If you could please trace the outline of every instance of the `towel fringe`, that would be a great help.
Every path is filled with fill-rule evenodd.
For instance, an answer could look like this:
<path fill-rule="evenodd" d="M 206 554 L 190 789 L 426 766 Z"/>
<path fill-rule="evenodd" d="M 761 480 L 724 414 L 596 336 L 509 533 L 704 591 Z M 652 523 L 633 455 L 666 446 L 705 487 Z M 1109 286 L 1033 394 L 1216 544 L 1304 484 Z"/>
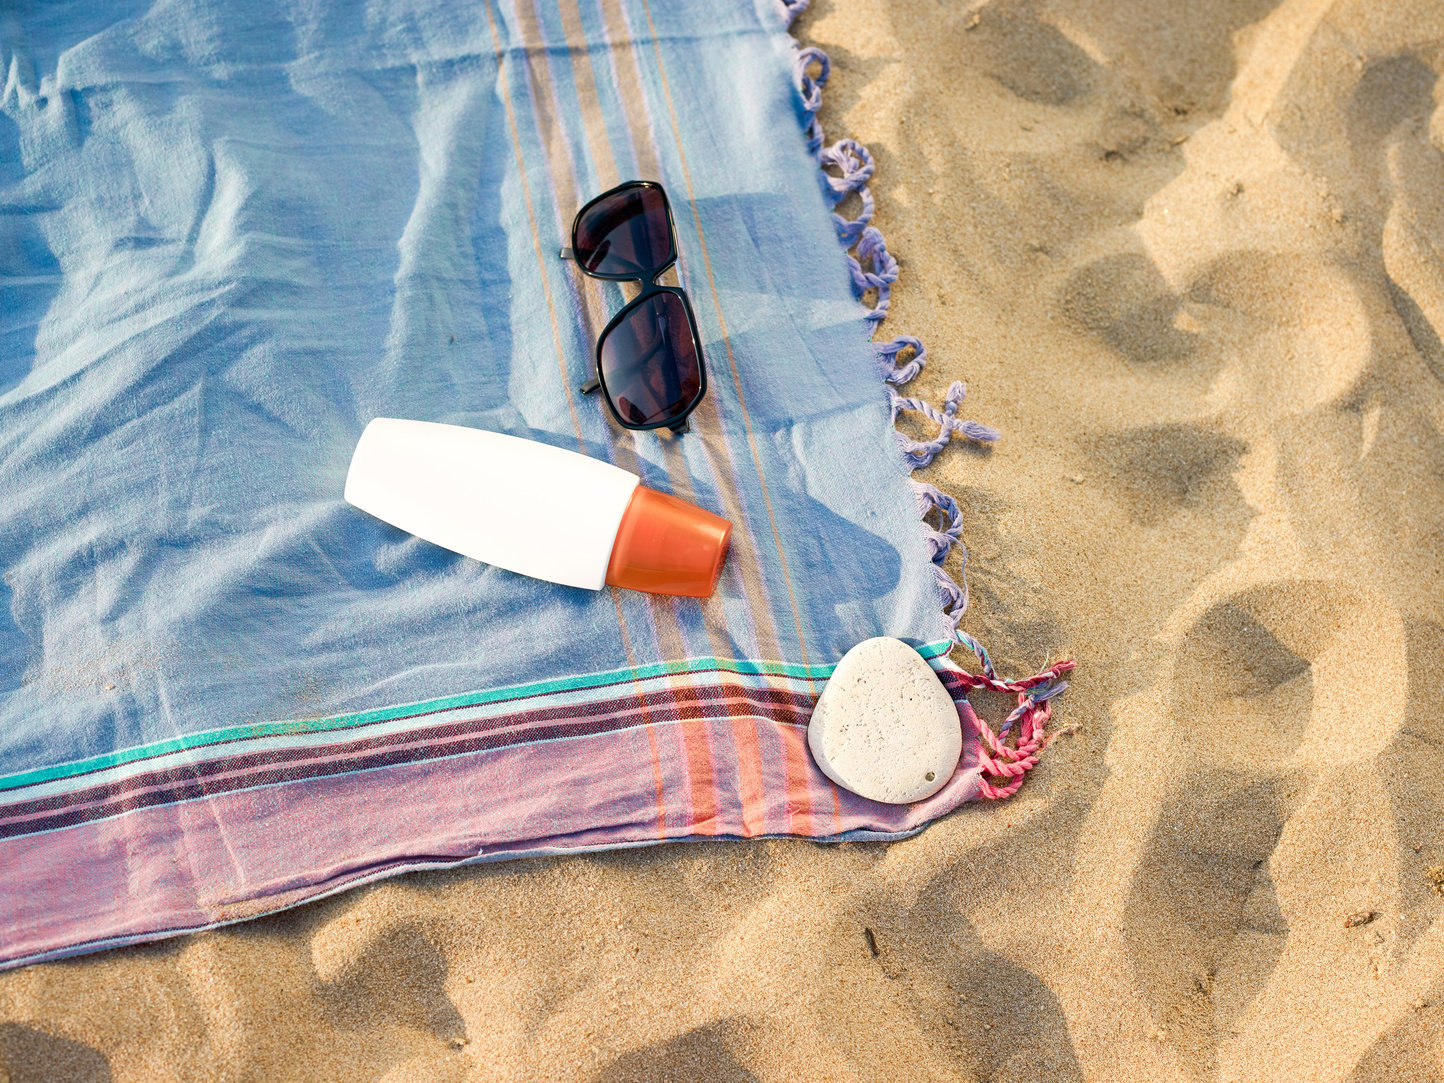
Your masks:
<path fill-rule="evenodd" d="M 1052 700 L 1068 687 L 1062 676 L 1074 668 L 1074 661 L 1060 661 L 1033 676 L 1013 681 L 1000 680 L 986 649 L 959 626 L 967 606 L 966 551 L 961 540 L 962 514 L 956 501 L 932 484 L 913 480 L 943 609 L 955 643 L 975 652 L 983 672 L 958 674 L 965 687 L 1018 695 L 1017 705 L 996 732 L 965 702 L 963 716 L 979 733 L 980 796 L 992 800 L 1013 795 L 1050 740 L 1045 730 L 1052 714 Z M 864 318 L 874 335 L 889 313 L 892 286 L 898 279 L 898 265 L 879 230 L 871 225 L 876 205 L 869 186 L 876 169 L 875 157 L 863 143 L 846 138 L 827 146 L 818 115 L 831 69 L 830 57 L 820 47 L 799 45 L 794 66 L 794 81 L 803 112 L 806 147 L 818 162 L 823 194 L 834 209 L 852 195 L 858 196 L 858 214 L 850 219 L 833 210 L 833 225 L 847 258 L 854 294 L 867 306 Z M 923 441 L 896 432 L 902 453 L 912 472 L 929 465 L 955 437 L 989 445 L 1000 438 L 999 431 L 980 423 L 956 418 L 967 388 L 961 381 L 952 383 L 940 407 L 896 392 L 924 369 L 927 350 L 917 337 L 903 336 L 875 347 L 894 424 L 903 412 L 920 415 L 937 426 L 937 435 Z M 788 26 L 807 8 L 810 0 L 778 0 Z M 957 580 L 944 569 L 944 562 L 955 549 L 962 558 Z M 1005 742 L 1015 724 L 1018 730 L 1012 746 Z"/>

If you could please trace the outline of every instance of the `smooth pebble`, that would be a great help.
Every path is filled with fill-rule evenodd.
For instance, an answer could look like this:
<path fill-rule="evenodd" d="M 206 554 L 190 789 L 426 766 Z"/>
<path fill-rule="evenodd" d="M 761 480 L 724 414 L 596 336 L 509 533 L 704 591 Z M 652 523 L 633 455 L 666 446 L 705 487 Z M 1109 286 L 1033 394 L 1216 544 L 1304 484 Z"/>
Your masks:
<path fill-rule="evenodd" d="M 860 796 L 884 803 L 910 803 L 931 796 L 945 785 L 956 769 L 963 746 L 958 709 L 935 673 L 913 648 L 894 638 L 881 637 L 864 640 L 846 653 L 825 687 L 808 726 L 808 745 L 818 766 L 832 781 Z"/>

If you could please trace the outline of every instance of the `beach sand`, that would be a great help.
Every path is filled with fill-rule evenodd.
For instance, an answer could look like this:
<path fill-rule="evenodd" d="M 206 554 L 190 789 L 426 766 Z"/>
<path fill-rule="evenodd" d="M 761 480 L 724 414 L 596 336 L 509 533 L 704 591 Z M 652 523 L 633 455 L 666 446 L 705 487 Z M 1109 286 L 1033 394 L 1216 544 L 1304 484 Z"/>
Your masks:
<path fill-rule="evenodd" d="M 1432 0 L 817 1 L 795 30 L 834 60 L 822 119 L 830 140 L 853 135 L 877 155 L 877 219 L 903 269 L 883 336 L 920 335 L 930 363 L 909 392 L 938 401 L 955 378 L 971 384 L 964 412 L 1004 432 L 995 451 L 950 447 L 926 476 L 961 499 L 973 600 L 965 624 L 1015 677 L 1065 655 L 1080 663 L 1054 722 L 1061 735 L 1012 801 L 971 805 L 902 844 L 716 843 L 413 875 L 229 930 L 0 975 L 0 1079 L 774 1080 L 1427 1081 L 1444 1079 L 1444 902 L 1429 874 L 1444 863 L 1444 558 L 1444 6 Z"/>

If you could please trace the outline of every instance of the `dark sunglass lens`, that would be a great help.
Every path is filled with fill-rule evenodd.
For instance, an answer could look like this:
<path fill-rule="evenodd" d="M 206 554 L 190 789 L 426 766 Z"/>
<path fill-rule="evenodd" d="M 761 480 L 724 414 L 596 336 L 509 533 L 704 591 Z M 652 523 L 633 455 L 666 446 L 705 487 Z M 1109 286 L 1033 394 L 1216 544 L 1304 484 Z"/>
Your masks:
<path fill-rule="evenodd" d="M 572 247 L 583 269 L 595 274 L 648 278 L 673 258 L 673 242 L 665 197 L 659 189 L 651 187 L 631 187 L 602 198 L 586 210 L 576 222 Z"/>
<path fill-rule="evenodd" d="M 599 347 L 600 366 L 604 387 L 620 418 L 638 427 L 677 419 L 697 399 L 701 386 L 701 361 L 693 327 L 683 300 L 672 292 L 658 292 L 633 303 L 602 340 Z"/>

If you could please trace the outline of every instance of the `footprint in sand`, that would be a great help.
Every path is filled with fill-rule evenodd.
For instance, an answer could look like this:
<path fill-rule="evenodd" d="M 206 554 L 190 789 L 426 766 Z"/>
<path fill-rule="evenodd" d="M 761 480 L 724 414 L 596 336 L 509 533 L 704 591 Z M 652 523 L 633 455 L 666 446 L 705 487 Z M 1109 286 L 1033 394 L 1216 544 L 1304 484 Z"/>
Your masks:
<path fill-rule="evenodd" d="M 1398 914 L 1383 914 L 1371 932 L 1341 943 L 1342 911 L 1381 907 L 1390 873 L 1372 854 L 1398 840 L 1378 818 L 1386 799 L 1365 780 L 1378 781 L 1377 765 L 1399 739 L 1406 718 L 1405 631 L 1396 609 L 1369 589 L 1341 582 L 1285 578 L 1238 591 L 1209 606 L 1179 639 L 1167 710 L 1173 734 L 1190 753 L 1195 766 L 1165 799 L 1133 877 L 1125 918 L 1137 992 L 1152 1014 L 1159 1032 L 1197 1077 L 1218 1072 L 1229 1041 L 1269 1014 L 1262 1005 L 1275 995 L 1274 972 L 1288 953 L 1313 960 L 1335 950 L 1359 951 L 1365 937 L 1397 932 Z M 1336 896 L 1321 911 L 1317 891 L 1321 879 Z M 1357 845 L 1340 848 L 1337 841 L 1350 837 Z"/>
<path fill-rule="evenodd" d="M 1221 255 L 1196 274 L 1187 295 L 1187 310 L 1221 370 L 1210 396 L 1221 406 L 1240 399 L 1259 406 L 1270 423 L 1300 415 L 1344 399 L 1364 373 L 1374 353 L 1373 333 L 1359 286 L 1347 273 L 1319 260 L 1248 250 Z"/>
<path fill-rule="evenodd" d="M 993 3 L 968 18 L 968 45 L 980 55 L 980 68 L 1009 91 L 1027 101 L 1050 106 L 1062 106 L 1087 93 L 1095 84 L 1099 66 L 1092 58 L 1055 27 L 1037 17 L 1034 4 L 1024 0 L 1020 3 Z"/>
<path fill-rule="evenodd" d="M 1085 1078 L 1058 994 L 1045 979 L 1005 951 L 995 950 L 960 912 L 976 902 L 977 883 L 995 874 L 983 869 L 991 861 L 1007 865 L 1006 849 L 986 854 L 966 845 L 954 848 L 919 890 L 911 905 L 899 907 L 897 898 L 881 890 L 862 891 L 831 941 L 858 943 L 857 957 L 868 984 L 860 984 L 845 965 L 838 968 L 869 1006 L 867 1013 L 877 1027 L 910 1036 L 919 1054 L 912 1071 L 889 1071 L 880 1064 L 867 1071 L 860 1057 L 856 1064 L 863 1078 L 911 1078 L 926 1075 L 924 1065 L 947 1062 L 961 1078 L 1013 1083 L 1047 1080 L 1057 1083 L 1080 1083 Z M 866 1047 L 874 1044 L 866 1027 L 859 1029 L 860 1016 L 829 1017 L 823 1033 L 830 1048 Z M 937 950 L 937 930 L 949 929 L 945 950 Z M 857 917 L 871 923 L 858 936 Z M 1037 874 L 1047 880 L 1057 873 L 1041 869 Z"/>
<path fill-rule="evenodd" d="M 1090 449 L 1097 460 L 1111 469 L 1118 480 L 1110 492 L 1134 522 L 1146 527 L 1156 526 L 1182 511 L 1206 514 L 1214 528 L 1210 535 L 1197 541 L 1220 559 L 1231 552 L 1252 513 L 1232 477 L 1249 445 L 1206 426 L 1187 424 L 1167 424 L 1141 427 L 1092 439 Z"/>
<path fill-rule="evenodd" d="M 1043 5 L 1074 40 L 1088 42 L 1091 54 L 1109 57 L 1111 67 L 1120 68 L 1143 95 L 1177 116 L 1200 120 L 1220 114 L 1227 105 L 1238 67 L 1237 37 L 1243 28 L 1263 18 L 1279 4 L 1279 0 L 1214 0 L 1208 3 L 1181 4 L 1174 0 L 1130 0 L 1126 3 L 1071 4 L 1066 2 Z"/>
<path fill-rule="evenodd" d="M 106 1058 L 98 1051 L 82 1043 L 50 1034 L 37 1028 L 13 1023 L 0 1024 L 0 1078 L 10 1083 L 50 1083 L 59 1079 L 76 1083 L 109 1083 L 113 1076 Z"/>
<path fill-rule="evenodd" d="M 312 963 L 321 985 L 318 995 L 336 1012 L 340 1026 L 367 1026 L 380 1017 L 400 1026 L 426 1031 L 447 1044 L 465 1039 L 465 1024 L 446 991 L 448 968 L 444 953 L 420 923 L 391 917 L 382 906 L 369 905 L 377 896 L 365 896 L 317 930 L 311 941 Z"/>
<path fill-rule="evenodd" d="M 1407 669 L 1405 678 L 1406 704 L 1402 727 L 1380 756 L 1378 769 L 1392 816 L 1394 836 L 1398 839 L 1396 876 L 1402 890 L 1398 943 L 1401 952 L 1411 948 L 1428 933 L 1441 911 L 1433 891 L 1428 870 L 1444 863 L 1444 847 L 1440 847 L 1440 824 L 1444 824 L 1444 714 L 1439 711 L 1439 674 L 1444 671 L 1444 625 L 1428 621 L 1406 621 L 1404 634 Z M 1444 988 L 1436 1000 L 1444 1005 Z"/>
<path fill-rule="evenodd" d="M 1192 773 L 1185 787 L 1166 801 L 1146 845 L 1124 914 L 1125 936 L 1140 995 L 1149 1008 L 1158 1031 L 1203 1075 L 1215 1072 L 1218 1035 L 1245 1011 L 1266 981 L 1283 950 L 1289 926 L 1280 910 L 1267 864 L 1291 809 L 1285 786 L 1241 772 L 1215 769 Z"/>
<path fill-rule="evenodd" d="M 723 1019 L 626 1053 L 615 1059 L 594 1077 L 594 1083 L 658 1083 L 669 1080 L 706 1080 L 721 1083 L 752 1083 L 758 1078 L 737 1060 L 729 1045 L 729 1038 L 738 1021 Z"/>
<path fill-rule="evenodd" d="M 1199 755 L 1225 768 L 1250 772 L 1299 769 L 1306 765 L 1298 753 L 1313 722 L 1317 696 L 1331 701 L 1327 707 L 1342 706 L 1366 685 L 1349 686 L 1349 677 L 1367 679 L 1357 669 L 1350 630 L 1371 604 L 1351 588 L 1327 582 L 1283 581 L 1247 589 L 1211 606 L 1184 636 L 1179 646 L 1173 686 L 1173 718 L 1185 740 Z M 1345 734 L 1316 729 L 1315 740 L 1323 742 L 1348 741 L 1348 749 L 1336 749 L 1339 755 L 1363 751 L 1358 728 L 1351 724 Z M 1397 635 L 1397 617 L 1380 613 Z M 1328 689 L 1330 679 L 1343 687 Z"/>
<path fill-rule="evenodd" d="M 1399 140 L 1428 142 L 1427 122 L 1435 109 L 1434 92 L 1437 74 L 1417 50 L 1385 51 L 1383 55 L 1370 55 L 1378 46 L 1349 38 L 1349 31 L 1332 41 L 1322 38 L 1300 58 L 1284 88 L 1268 112 L 1268 128 L 1280 147 L 1314 174 L 1325 179 L 1345 218 L 1359 223 L 1376 236 L 1392 198 L 1386 160 L 1388 147 Z M 1340 53 L 1359 60 L 1339 69 Z"/>
<path fill-rule="evenodd" d="M 1121 252 L 1095 260 L 1074 273 L 1065 287 L 1061 308 L 1074 324 L 1095 335 L 1134 366 L 1145 371 L 1174 371 L 1196 357 L 1196 338 L 1178 325 L 1181 300 L 1170 288 L 1153 262 L 1143 252 Z"/>
<path fill-rule="evenodd" d="M 1382 252 L 1390 298 L 1419 357 L 1436 380 L 1444 382 L 1444 268 L 1444 193 L 1438 181 L 1444 174 L 1444 152 L 1427 141 L 1413 140 L 1392 145 L 1388 153 L 1389 177 L 1395 196 L 1383 229 Z"/>

